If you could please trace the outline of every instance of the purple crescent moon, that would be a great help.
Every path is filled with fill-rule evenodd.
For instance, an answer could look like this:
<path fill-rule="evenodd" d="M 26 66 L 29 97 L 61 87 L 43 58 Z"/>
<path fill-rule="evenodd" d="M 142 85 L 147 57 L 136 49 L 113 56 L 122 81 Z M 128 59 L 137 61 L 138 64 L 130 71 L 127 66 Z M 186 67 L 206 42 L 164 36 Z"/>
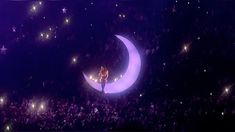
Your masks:
<path fill-rule="evenodd" d="M 114 82 L 110 83 L 106 83 L 104 90 L 105 93 L 118 93 L 124 91 L 133 85 L 137 79 L 139 75 L 141 67 L 141 60 L 140 55 L 138 51 L 131 41 L 130 41 L 124 37 L 123 37 L 119 35 L 114 35 L 120 40 L 121 40 L 126 47 L 128 51 L 129 59 L 128 67 L 127 67 L 126 71 L 120 79 Z M 90 79 L 89 78 L 86 74 L 83 73 L 83 75 L 88 84 L 93 88 L 99 91 L 101 91 L 101 84 L 94 81 Z"/>

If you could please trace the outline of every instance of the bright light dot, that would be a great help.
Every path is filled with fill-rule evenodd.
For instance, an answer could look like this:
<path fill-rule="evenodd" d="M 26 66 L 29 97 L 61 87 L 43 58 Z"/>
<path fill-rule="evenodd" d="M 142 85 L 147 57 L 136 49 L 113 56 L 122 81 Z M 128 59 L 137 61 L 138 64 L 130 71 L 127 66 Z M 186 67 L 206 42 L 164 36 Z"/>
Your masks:
<path fill-rule="evenodd" d="M 95 3 L 92 2 L 89 4 L 93 5 Z"/>
<path fill-rule="evenodd" d="M 124 18 L 127 16 L 124 14 L 121 16 Z"/>
<path fill-rule="evenodd" d="M 183 104 L 182 100 L 181 102 L 180 100 L 180 104 Z"/>
<path fill-rule="evenodd" d="M 207 70 L 205 69 L 202 71 L 207 72 Z"/>
<path fill-rule="evenodd" d="M 52 28 L 50 26 L 49 30 L 52 31 Z"/>
<path fill-rule="evenodd" d="M 44 35 L 44 33 L 40 33 L 40 36 L 43 37 Z"/>
<path fill-rule="evenodd" d="M 10 126 L 8 124 L 6 127 L 6 131 L 9 131 L 10 130 Z"/>
<path fill-rule="evenodd" d="M 39 1 L 39 5 L 42 5 L 42 1 Z"/>
<path fill-rule="evenodd" d="M 77 59 L 75 58 L 73 58 L 73 62 L 76 63 L 77 61 Z"/>
<path fill-rule="evenodd" d="M 122 14 L 117 15 L 121 18 L 122 16 Z"/>
<path fill-rule="evenodd" d="M 210 94 L 211 97 L 213 95 L 211 91 Z"/>
<path fill-rule="evenodd" d="M 16 27 L 12 27 L 12 31 L 15 32 L 16 32 Z"/>
<path fill-rule="evenodd" d="M 122 76 L 124 75 L 120 75 L 120 78 L 124 77 Z"/>
<path fill-rule="evenodd" d="M 115 83 L 118 79 L 116 78 L 114 79 Z"/>
<path fill-rule="evenodd" d="M 46 39 L 49 39 L 49 34 L 46 34 Z"/>
<path fill-rule="evenodd" d="M 69 24 L 70 20 L 67 18 L 65 18 L 65 23 L 68 24 Z"/>
<path fill-rule="evenodd" d="M 91 75 L 90 74 L 89 79 L 92 79 L 94 77 Z"/>
<path fill-rule="evenodd" d="M 142 97 L 144 95 L 141 94 L 138 96 Z"/>
<path fill-rule="evenodd" d="M 116 7 L 118 7 L 118 4 L 115 4 Z"/>
<path fill-rule="evenodd" d="M 225 93 L 228 93 L 229 92 L 229 88 L 225 88 Z"/>
<path fill-rule="evenodd" d="M 221 115 L 224 116 L 224 112 L 221 112 Z"/>
<path fill-rule="evenodd" d="M 34 110 L 35 107 L 35 104 L 33 103 L 32 102 L 31 106 Z"/>
<path fill-rule="evenodd" d="M 187 2 L 188 6 L 190 3 L 191 2 Z"/>
<path fill-rule="evenodd" d="M 62 11 L 64 14 L 67 13 L 67 9 L 65 8 L 63 8 Z"/>
<path fill-rule="evenodd" d="M 34 4 L 32 7 L 32 11 L 36 11 L 37 8 Z"/>
<path fill-rule="evenodd" d="M 3 104 L 4 102 L 4 98 L 2 97 L 0 97 L 0 104 Z"/>
<path fill-rule="evenodd" d="M 41 104 L 40 107 L 41 110 L 45 109 L 44 108 L 44 104 Z"/>
<path fill-rule="evenodd" d="M 184 45 L 183 47 L 183 51 L 186 52 L 188 52 L 189 46 L 188 45 Z"/>
<path fill-rule="evenodd" d="M 96 82 L 99 80 L 95 79 L 95 83 Z"/>

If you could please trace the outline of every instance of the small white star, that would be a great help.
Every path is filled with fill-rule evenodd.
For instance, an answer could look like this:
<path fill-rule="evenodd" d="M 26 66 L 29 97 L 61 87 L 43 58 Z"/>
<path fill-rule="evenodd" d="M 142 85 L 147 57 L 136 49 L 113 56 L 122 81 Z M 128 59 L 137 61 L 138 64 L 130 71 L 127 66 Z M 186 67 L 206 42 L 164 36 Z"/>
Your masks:
<path fill-rule="evenodd" d="M 14 25 L 12 28 L 12 32 L 16 32 L 16 27 Z"/>
<path fill-rule="evenodd" d="M 6 127 L 6 131 L 9 131 L 10 130 L 10 126 L 8 124 Z"/>
<path fill-rule="evenodd" d="M 6 49 L 4 45 L 3 44 L 1 50 L 0 48 L 1 54 L 6 54 L 7 48 Z"/>
<path fill-rule="evenodd" d="M 66 7 L 62 8 L 62 13 L 66 14 L 67 13 L 67 9 L 65 8 Z"/>

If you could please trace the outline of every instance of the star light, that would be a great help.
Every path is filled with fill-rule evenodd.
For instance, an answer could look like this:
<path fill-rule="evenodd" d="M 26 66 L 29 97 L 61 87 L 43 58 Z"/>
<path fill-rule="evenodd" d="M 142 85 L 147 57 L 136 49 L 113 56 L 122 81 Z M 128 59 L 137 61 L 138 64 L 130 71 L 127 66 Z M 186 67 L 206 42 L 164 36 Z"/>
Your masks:
<path fill-rule="evenodd" d="M 62 13 L 66 14 L 67 13 L 67 9 L 65 8 L 66 7 L 62 8 Z"/>
<path fill-rule="evenodd" d="M 6 127 L 6 131 L 10 131 L 10 126 L 8 124 Z"/>
<path fill-rule="evenodd" d="M 0 104 L 3 104 L 4 102 L 4 98 L 2 97 L 0 97 Z"/>
<path fill-rule="evenodd" d="M 43 37 L 44 35 L 44 33 L 40 33 L 40 36 Z"/>
<path fill-rule="evenodd" d="M 189 48 L 189 46 L 190 45 L 187 44 L 183 45 L 182 51 L 184 52 L 188 52 Z"/>
<path fill-rule="evenodd" d="M 33 109 L 35 108 L 35 104 L 33 102 L 31 105 L 32 110 Z"/>
<path fill-rule="evenodd" d="M 36 12 L 37 8 L 35 5 L 32 5 L 32 11 Z"/>
<path fill-rule="evenodd" d="M 90 74 L 89 79 L 93 79 L 93 76 L 91 75 Z"/>
<path fill-rule="evenodd" d="M 12 28 L 12 32 L 16 32 L 16 27 L 14 25 Z"/>
<path fill-rule="evenodd" d="M 77 64 L 77 56 L 73 56 L 75 57 L 72 57 L 72 64 Z"/>
<path fill-rule="evenodd" d="M 224 91 L 227 95 L 229 92 L 229 88 L 227 86 Z"/>
<path fill-rule="evenodd" d="M 65 24 L 69 24 L 70 23 L 70 19 L 69 18 L 65 18 L 64 22 Z"/>
<path fill-rule="evenodd" d="M 46 37 L 46 39 L 49 39 L 49 34 L 47 32 Z"/>
<path fill-rule="evenodd" d="M 42 1 L 39 1 L 39 5 L 42 5 Z"/>
<path fill-rule="evenodd" d="M 1 50 L 0 48 L 1 54 L 6 54 L 7 48 L 6 49 L 4 45 L 3 44 Z"/>
<path fill-rule="evenodd" d="M 42 103 L 41 102 L 39 110 L 44 110 L 45 108 L 44 104 Z"/>

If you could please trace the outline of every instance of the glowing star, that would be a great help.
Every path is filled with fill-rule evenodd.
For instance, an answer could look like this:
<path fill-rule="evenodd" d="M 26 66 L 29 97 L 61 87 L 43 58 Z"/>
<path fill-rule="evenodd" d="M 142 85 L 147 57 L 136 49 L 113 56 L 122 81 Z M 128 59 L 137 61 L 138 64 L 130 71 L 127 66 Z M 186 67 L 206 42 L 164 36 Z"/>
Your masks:
<path fill-rule="evenodd" d="M 69 24 L 70 20 L 69 18 L 65 18 L 65 22 L 64 20 L 65 24 Z"/>
<path fill-rule="evenodd" d="M 144 95 L 140 94 L 139 97 L 142 97 Z"/>
<path fill-rule="evenodd" d="M 44 104 L 41 104 L 40 107 L 41 110 L 44 110 L 45 106 L 44 108 Z"/>
<path fill-rule="evenodd" d="M 229 88 L 226 87 L 224 92 L 227 93 L 229 93 Z"/>
<path fill-rule="evenodd" d="M 77 57 L 72 57 L 72 64 L 76 64 L 77 62 Z"/>
<path fill-rule="evenodd" d="M 16 32 L 16 27 L 12 27 L 12 32 Z"/>
<path fill-rule="evenodd" d="M 213 95 L 211 91 L 210 94 L 211 97 Z"/>
<path fill-rule="evenodd" d="M 91 75 L 90 74 L 89 79 L 93 79 L 93 76 Z"/>
<path fill-rule="evenodd" d="M 224 116 L 224 112 L 221 112 L 221 115 Z"/>
<path fill-rule="evenodd" d="M 4 98 L 2 97 L 0 97 L 0 104 L 3 104 L 4 102 Z"/>
<path fill-rule="evenodd" d="M 32 5 L 32 11 L 35 12 L 36 12 L 37 8 L 35 5 Z"/>
<path fill-rule="evenodd" d="M 1 54 L 6 54 L 7 48 L 5 48 L 4 44 L 0 50 Z"/>
<path fill-rule="evenodd" d="M 114 79 L 115 83 L 118 79 L 116 78 Z"/>
<path fill-rule="evenodd" d="M 44 33 L 40 33 L 40 36 L 43 37 L 44 37 Z"/>
<path fill-rule="evenodd" d="M 39 1 L 39 5 L 42 5 L 42 1 Z"/>
<path fill-rule="evenodd" d="M 33 102 L 31 105 L 32 110 L 33 109 L 35 108 L 35 104 Z"/>
<path fill-rule="evenodd" d="M 46 39 L 49 39 L 49 34 L 46 34 Z"/>
<path fill-rule="evenodd" d="M 10 126 L 8 124 L 6 127 L 6 131 L 10 131 Z"/>
<path fill-rule="evenodd" d="M 62 8 L 62 13 L 66 14 L 67 13 L 67 9 L 66 8 Z"/>

